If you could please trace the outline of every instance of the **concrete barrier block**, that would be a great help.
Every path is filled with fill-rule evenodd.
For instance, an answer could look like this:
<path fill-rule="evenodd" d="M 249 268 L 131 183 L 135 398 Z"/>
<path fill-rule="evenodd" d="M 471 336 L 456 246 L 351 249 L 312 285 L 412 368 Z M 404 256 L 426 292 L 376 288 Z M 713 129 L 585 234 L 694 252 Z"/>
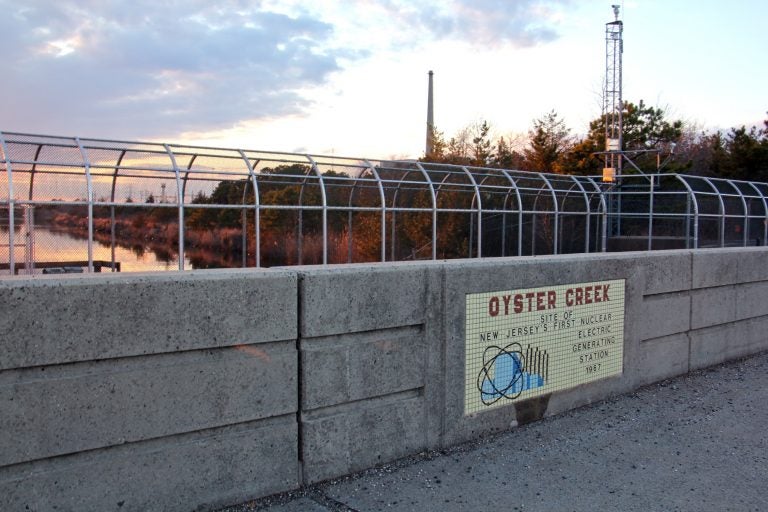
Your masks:
<path fill-rule="evenodd" d="M 641 343 L 635 358 L 625 366 L 625 371 L 632 382 L 632 388 L 635 388 L 684 374 L 689 371 L 689 339 L 686 332 L 649 340 Z"/>
<path fill-rule="evenodd" d="M 768 349 L 768 316 L 767 316 L 691 331 L 691 341 L 690 364 L 691 369 L 700 369 L 734 359 L 747 356 Z"/>
<path fill-rule="evenodd" d="M 300 270 L 301 307 L 300 330 L 301 336 L 307 338 L 422 324 L 425 318 L 426 271 L 432 263 L 403 265 L 347 265 L 320 269 Z"/>
<path fill-rule="evenodd" d="M 639 340 L 647 340 L 684 332 L 690 330 L 690 317 L 691 299 L 689 293 L 674 293 L 676 294 L 661 295 L 645 297 L 642 301 L 640 318 L 643 320 L 637 324 Z"/>
<path fill-rule="evenodd" d="M 386 399 L 370 400 L 301 414 L 303 474 L 305 484 L 317 482 L 371 467 L 418 452 L 426 448 L 425 417 L 423 397 L 416 393 L 409 392 L 396 396 L 389 395 Z"/>
<path fill-rule="evenodd" d="M 4 404 L 0 420 L 0 466 L 131 442 L 212 428 L 297 412 L 297 358 L 294 343 L 273 343 L 223 349 L 36 368 L 22 371 L 0 373 L 0 403 Z"/>
<path fill-rule="evenodd" d="M 296 488 L 299 484 L 297 441 L 298 433 L 294 414 L 226 428 L 125 445 L 0 469 L 0 509 L 10 511 L 36 510 L 167 511 L 211 510 L 263 496 Z"/>
<path fill-rule="evenodd" d="M 749 282 L 768 281 L 768 248 L 764 247 L 746 247 L 739 250 L 738 263 L 738 282 L 745 283 Z"/>
<path fill-rule="evenodd" d="M 667 251 L 644 253 L 644 257 L 640 260 L 640 266 L 643 270 L 645 276 L 644 295 L 661 294 L 689 290 L 692 282 L 692 252 L 687 250 Z"/>
<path fill-rule="evenodd" d="M 768 315 L 768 281 L 761 281 L 763 282 L 749 283 L 736 286 L 736 308 L 735 319 L 739 320 Z"/>
<path fill-rule="evenodd" d="M 692 253 L 692 288 L 709 288 L 740 283 L 739 276 L 738 260 L 744 252 L 744 248 L 737 249 L 713 249 L 697 250 Z"/>
<path fill-rule="evenodd" d="M 731 322 L 736 319 L 737 301 L 737 289 L 733 286 L 721 286 L 721 287 L 698 289 L 691 291 L 691 328 L 696 329 Z"/>
<path fill-rule="evenodd" d="M 302 410 L 308 410 L 423 387 L 426 362 L 426 344 L 424 331 L 420 326 L 339 336 L 334 339 L 322 338 L 301 341 L 302 377 Z"/>
<path fill-rule="evenodd" d="M 5 314 L 0 316 L 0 332 L 5 333 L 3 349 L 0 353 L 0 370 L 71 362 L 296 339 L 297 279 L 295 274 L 285 271 L 263 271 L 247 269 L 242 271 L 196 271 L 180 273 L 87 275 L 0 280 L 0 302 L 4 304 Z"/>

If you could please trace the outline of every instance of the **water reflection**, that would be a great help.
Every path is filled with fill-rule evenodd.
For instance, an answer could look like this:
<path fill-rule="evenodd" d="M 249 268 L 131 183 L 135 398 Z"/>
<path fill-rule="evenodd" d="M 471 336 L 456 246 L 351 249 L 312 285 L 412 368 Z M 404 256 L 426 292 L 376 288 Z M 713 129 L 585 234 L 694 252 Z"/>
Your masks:
<path fill-rule="evenodd" d="M 62 230 L 36 226 L 28 238 L 25 226 L 20 226 L 15 232 L 14 257 L 17 264 L 27 261 L 42 262 L 71 262 L 88 261 L 87 240 Z M 97 239 L 93 245 L 93 260 L 120 263 L 122 272 L 138 272 L 178 270 L 178 256 L 176 252 L 163 248 L 150 247 L 139 244 L 131 244 L 125 248 L 117 243 L 114 247 L 109 243 Z M 0 229 L 0 261 L 9 262 L 8 229 Z M 185 258 L 185 267 L 190 268 L 191 262 L 189 258 Z M 21 269 L 20 274 L 26 273 Z"/>

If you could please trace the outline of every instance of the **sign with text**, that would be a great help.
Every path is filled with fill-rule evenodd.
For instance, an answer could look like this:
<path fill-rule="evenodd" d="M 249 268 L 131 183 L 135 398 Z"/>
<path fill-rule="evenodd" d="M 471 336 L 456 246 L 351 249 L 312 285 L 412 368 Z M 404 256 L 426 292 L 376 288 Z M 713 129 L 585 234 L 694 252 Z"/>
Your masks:
<path fill-rule="evenodd" d="M 548 287 L 466 294 L 466 332 L 465 415 L 621 374 L 623 367 L 623 349 L 625 280 L 610 280 Z"/>

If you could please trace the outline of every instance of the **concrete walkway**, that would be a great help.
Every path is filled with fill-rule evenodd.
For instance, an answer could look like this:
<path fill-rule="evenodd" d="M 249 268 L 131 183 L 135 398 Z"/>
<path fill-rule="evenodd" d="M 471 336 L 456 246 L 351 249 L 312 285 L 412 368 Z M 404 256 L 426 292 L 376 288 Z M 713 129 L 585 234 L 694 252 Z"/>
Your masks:
<path fill-rule="evenodd" d="M 516 429 L 507 433 L 440 452 L 433 452 L 295 492 L 225 509 L 229 512 L 268 510 L 272 512 L 385 511 L 694 511 L 768 511 L 768 352 L 757 356 L 688 375 Z"/>

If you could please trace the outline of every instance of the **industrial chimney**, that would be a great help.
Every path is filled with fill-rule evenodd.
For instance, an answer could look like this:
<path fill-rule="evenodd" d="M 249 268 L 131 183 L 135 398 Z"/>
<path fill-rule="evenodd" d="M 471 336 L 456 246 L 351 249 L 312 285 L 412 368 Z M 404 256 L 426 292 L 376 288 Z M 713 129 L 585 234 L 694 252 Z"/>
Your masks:
<path fill-rule="evenodd" d="M 427 116 L 426 139 L 426 144 L 425 155 L 428 156 L 432 154 L 434 149 L 434 123 L 433 100 L 433 70 L 428 72 L 429 79 L 428 84 L 428 95 Z"/>

